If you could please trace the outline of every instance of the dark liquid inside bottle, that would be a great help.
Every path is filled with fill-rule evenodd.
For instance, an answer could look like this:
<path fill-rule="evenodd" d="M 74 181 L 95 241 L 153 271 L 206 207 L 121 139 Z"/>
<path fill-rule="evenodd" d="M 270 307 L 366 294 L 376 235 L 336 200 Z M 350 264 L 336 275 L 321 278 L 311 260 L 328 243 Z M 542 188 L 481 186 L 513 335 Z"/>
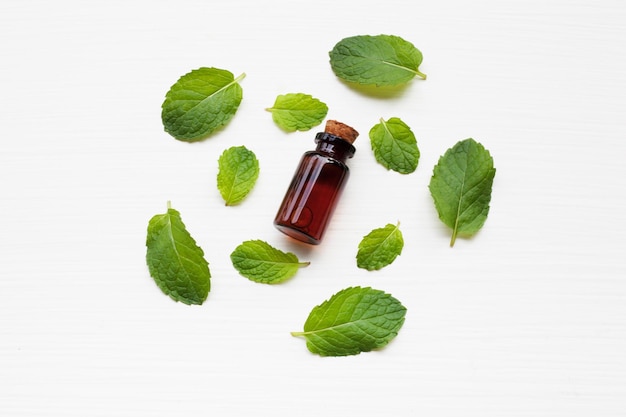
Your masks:
<path fill-rule="evenodd" d="M 282 232 L 298 240 L 312 244 L 319 244 L 329 223 L 349 176 L 349 168 L 344 162 L 355 154 L 355 148 L 351 143 L 337 136 L 323 132 L 317 134 L 315 139 L 317 146 L 315 151 L 306 152 L 302 158 L 275 218 L 274 225 Z"/>

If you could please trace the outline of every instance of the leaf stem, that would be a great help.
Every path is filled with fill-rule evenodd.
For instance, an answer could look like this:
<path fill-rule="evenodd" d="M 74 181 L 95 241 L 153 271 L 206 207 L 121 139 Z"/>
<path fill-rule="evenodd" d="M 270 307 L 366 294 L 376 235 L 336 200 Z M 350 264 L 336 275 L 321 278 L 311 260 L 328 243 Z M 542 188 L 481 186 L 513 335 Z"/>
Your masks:
<path fill-rule="evenodd" d="M 427 76 L 427 75 L 423 73 L 418 70 L 415 70 L 416 75 L 423 79 L 424 80 L 426 80 Z"/>
<path fill-rule="evenodd" d="M 245 72 L 243 73 L 236 78 L 235 77 L 234 82 L 238 82 L 237 83 L 245 78 L 246 76 Z"/>

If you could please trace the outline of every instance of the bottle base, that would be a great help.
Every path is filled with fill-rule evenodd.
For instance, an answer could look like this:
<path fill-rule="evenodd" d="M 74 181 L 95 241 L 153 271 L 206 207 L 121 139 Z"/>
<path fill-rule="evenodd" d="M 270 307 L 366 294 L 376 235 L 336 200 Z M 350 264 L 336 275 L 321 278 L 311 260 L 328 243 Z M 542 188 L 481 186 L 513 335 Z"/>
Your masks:
<path fill-rule="evenodd" d="M 279 224 L 273 224 L 277 229 L 288 236 L 302 242 L 313 245 L 318 245 L 321 243 L 321 239 L 317 239 L 300 230 L 287 226 Z"/>

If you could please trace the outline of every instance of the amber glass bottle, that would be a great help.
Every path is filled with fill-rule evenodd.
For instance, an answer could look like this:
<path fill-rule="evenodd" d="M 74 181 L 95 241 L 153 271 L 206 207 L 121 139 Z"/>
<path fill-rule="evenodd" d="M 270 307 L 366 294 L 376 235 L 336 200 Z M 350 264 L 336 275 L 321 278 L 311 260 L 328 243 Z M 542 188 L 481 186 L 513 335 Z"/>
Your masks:
<path fill-rule="evenodd" d="M 342 123 L 330 119 L 326 125 L 325 131 L 317 134 L 315 138 L 317 145 L 316 150 L 307 152 L 303 155 L 274 221 L 274 225 L 282 232 L 298 240 L 311 244 L 319 244 L 328 225 L 349 176 L 349 169 L 345 162 L 355 154 L 355 148 L 352 144 L 358 135 L 354 129 Z"/>

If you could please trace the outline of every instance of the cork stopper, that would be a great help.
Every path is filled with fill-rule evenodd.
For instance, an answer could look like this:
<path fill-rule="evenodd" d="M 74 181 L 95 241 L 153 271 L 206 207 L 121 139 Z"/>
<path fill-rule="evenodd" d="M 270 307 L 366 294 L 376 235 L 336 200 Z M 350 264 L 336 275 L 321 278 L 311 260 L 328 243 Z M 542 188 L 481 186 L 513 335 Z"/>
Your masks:
<path fill-rule="evenodd" d="M 349 126 L 340 122 L 333 120 L 328 120 L 325 127 L 325 132 L 339 137 L 347 141 L 352 144 L 355 141 L 359 134 L 356 130 Z"/>

